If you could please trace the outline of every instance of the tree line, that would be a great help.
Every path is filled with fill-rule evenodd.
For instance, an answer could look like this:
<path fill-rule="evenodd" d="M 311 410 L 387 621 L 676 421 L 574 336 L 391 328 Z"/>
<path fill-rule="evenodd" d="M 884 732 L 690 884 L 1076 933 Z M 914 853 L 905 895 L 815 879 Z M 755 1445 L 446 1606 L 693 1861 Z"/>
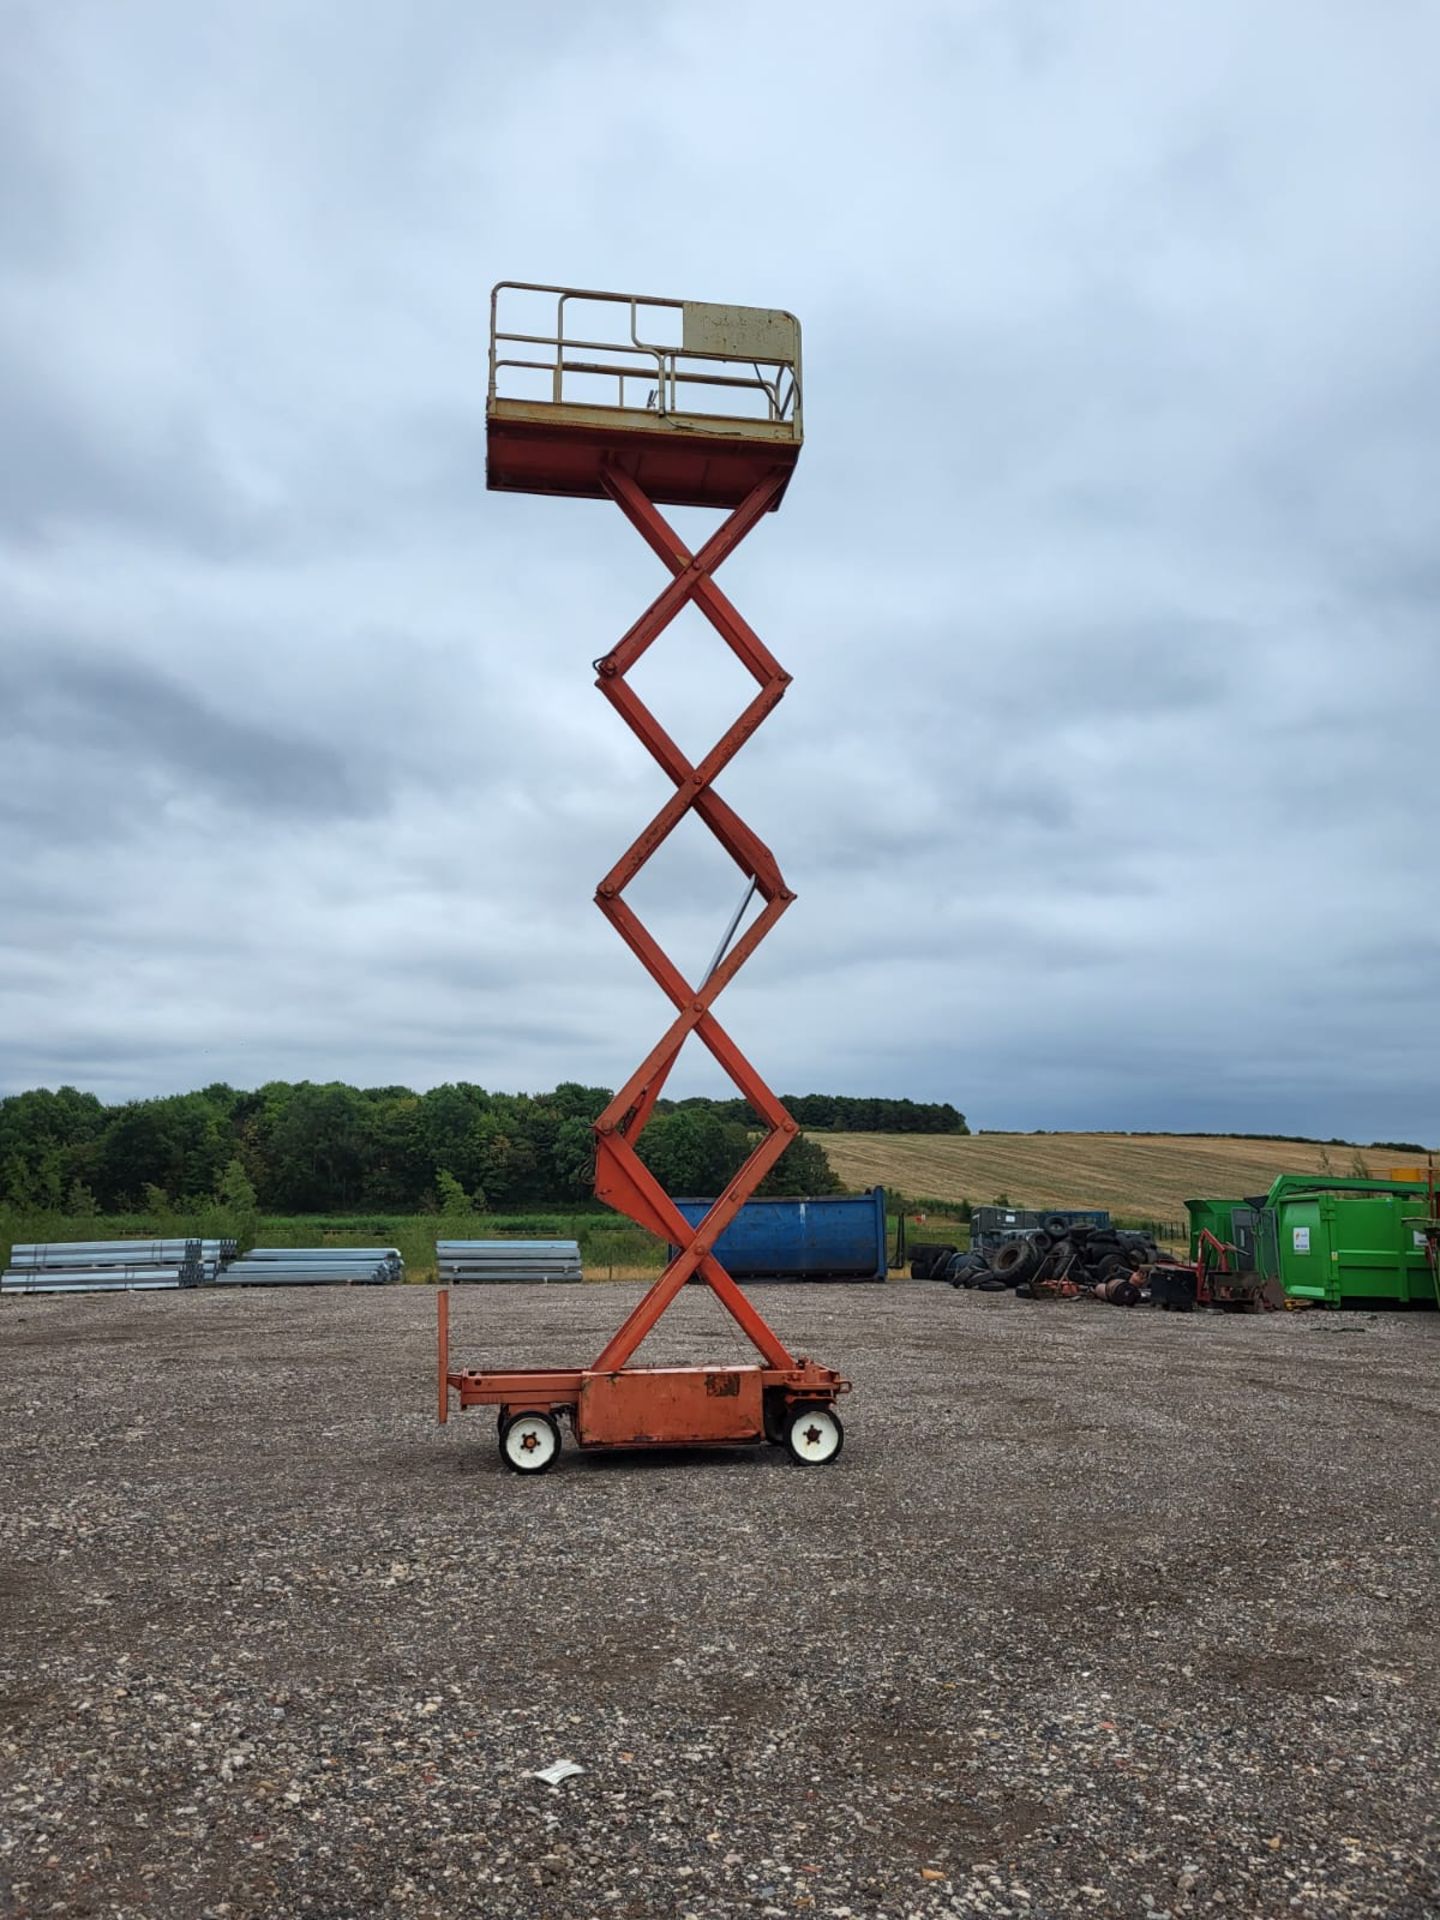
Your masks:
<path fill-rule="evenodd" d="M 949 1102 L 917 1102 L 903 1098 L 860 1097 L 812 1093 L 803 1095 L 785 1094 L 781 1100 L 801 1127 L 811 1131 L 968 1135 L 970 1130 L 964 1115 Z M 680 1108 L 703 1107 L 752 1127 L 760 1123 L 744 1099 L 710 1100 L 704 1098 L 678 1102 Z"/>
<path fill-rule="evenodd" d="M 480 1211 L 509 1211 L 589 1200 L 594 1162 L 590 1125 L 612 1098 L 608 1090 L 566 1082 L 547 1094 L 506 1094 L 459 1082 L 420 1093 L 398 1086 L 361 1089 L 343 1083 L 274 1082 L 248 1092 L 218 1082 L 196 1092 L 111 1105 L 71 1087 L 35 1090 L 0 1099 L 0 1203 L 22 1211 L 50 1209 L 76 1214 L 191 1207 L 238 1194 L 267 1213 L 423 1210 L 465 1202 Z M 701 1198 L 720 1192 L 755 1145 L 759 1123 L 742 1100 L 661 1100 L 639 1144 L 640 1155 L 671 1193 Z M 802 1126 L 840 1130 L 966 1131 L 955 1108 L 809 1094 L 785 1101 Z M 819 1140 L 796 1137 L 758 1191 L 764 1194 L 820 1194 L 842 1190 Z"/>

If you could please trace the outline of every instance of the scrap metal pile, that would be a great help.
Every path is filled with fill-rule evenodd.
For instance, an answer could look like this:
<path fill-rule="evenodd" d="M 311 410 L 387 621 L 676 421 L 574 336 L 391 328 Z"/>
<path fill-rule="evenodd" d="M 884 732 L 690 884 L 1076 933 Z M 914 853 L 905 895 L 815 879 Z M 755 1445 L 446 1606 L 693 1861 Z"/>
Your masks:
<path fill-rule="evenodd" d="M 954 1286 L 995 1292 L 1013 1290 L 1021 1298 L 1092 1298 L 1116 1305 L 1138 1305 L 1151 1299 L 1154 1275 L 1176 1271 L 1150 1234 L 1053 1214 L 1040 1226 L 1008 1235 L 988 1248 L 963 1251 L 941 1245 L 912 1247 L 912 1276 L 946 1279 Z M 1163 1283 L 1156 1303 L 1174 1305 Z"/>

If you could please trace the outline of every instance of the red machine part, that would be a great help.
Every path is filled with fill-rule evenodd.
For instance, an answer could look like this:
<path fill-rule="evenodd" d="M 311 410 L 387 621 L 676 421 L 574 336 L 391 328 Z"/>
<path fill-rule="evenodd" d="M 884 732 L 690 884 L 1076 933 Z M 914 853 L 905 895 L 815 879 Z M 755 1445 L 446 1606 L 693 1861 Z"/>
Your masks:
<path fill-rule="evenodd" d="M 1241 1250 L 1232 1243 L 1223 1242 L 1207 1228 L 1199 1234 L 1196 1265 L 1196 1305 L 1257 1311 L 1275 1308 L 1283 1304 L 1283 1297 L 1275 1281 L 1266 1281 L 1258 1273 L 1240 1268 Z"/>
<path fill-rule="evenodd" d="M 600 474 L 603 488 L 669 570 L 673 578 L 611 652 L 596 662 L 597 686 L 674 784 L 675 791 L 596 888 L 597 905 L 675 1007 L 675 1019 L 595 1123 L 596 1196 L 679 1250 L 588 1369 L 449 1370 L 447 1293 L 439 1294 L 440 1418 L 446 1420 L 451 1389 L 462 1405 L 499 1407 L 501 1454 L 518 1471 L 543 1472 L 560 1453 L 559 1416 L 568 1414 L 582 1447 L 732 1444 L 768 1439 L 785 1444 L 796 1459 L 818 1464 L 838 1457 L 844 1434 L 833 1404 L 851 1385 L 834 1370 L 794 1356 L 714 1256 L 715 1242 L 798 1132 L 795 1122 L 719 1022 L 712 1006 L 794 899 L 769 848 L 714 791 L 714 780 L 783 696 L 791 679 L 715 582 L 714 572 L 778 500 L 790 476 L 787 465 L 764 470 L 708 540 L 693 554 L 634 477 L 613 463 Z M 682 1047 L 692 1033 L 698 1036 L 768 1129 L 697 1227 L 687 1221 L 635 1151 Z M 762 901 L 762 912 L 698 984 L 687 980 L 624 898 L 625 889 L 692 809 L 716 837 Z M 686 604 L 696 605 L 758 685 L 757 693 L 699 764 L 692 764 L 625 678 Z M 650 1369 L 629 1366 L 636 1351 L 692 1275 L 708 1285 L 764 1360 L 759 1367 Z"/>
<path fill-rule="evenodd" d="M 1218 1303 L 1216 1276 L 1227 1276 L 1232 1272 L 1231 1255 L 1238 1254 L 1238 1249 L 1229 1243 L 1222 1242 L 1209 1228 L 1203 1228 L 1199 1236 L 1196 1267 L 1197 1281 L 1196 1296 L 1198 1305 L 1213 1305 Z M 1213 1263 L 1208 1256 L 1213 1252 L 1217 1256 Z"/>

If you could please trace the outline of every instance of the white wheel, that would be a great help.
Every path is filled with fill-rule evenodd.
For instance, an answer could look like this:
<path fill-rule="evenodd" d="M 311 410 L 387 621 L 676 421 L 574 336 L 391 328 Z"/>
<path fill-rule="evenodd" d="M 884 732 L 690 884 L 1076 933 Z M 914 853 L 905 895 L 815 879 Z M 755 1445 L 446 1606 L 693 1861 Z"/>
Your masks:
<path fill-rule="evenodd" d="M 840 1453 L 843 1443 L 843 1428 L 839 1418 L 831 1408 L 813 1404 L 801 1406 L 793 1410 L 785 1428 L 786 1445 L 794 1458 L 804 1464 L 824 1464 L 834 1460 Z"/>
<path fill-rule="evenodd" d="M 560 1452 L 561 1443 L 559 1430 L 553 1419 L 543 1414 L 521 1414 L 503 1423 L 500 1436 L 500 1447 L 505 1464 L 514 1471 L 522 1473 L 540 1473 L 552 1466 Z"/>

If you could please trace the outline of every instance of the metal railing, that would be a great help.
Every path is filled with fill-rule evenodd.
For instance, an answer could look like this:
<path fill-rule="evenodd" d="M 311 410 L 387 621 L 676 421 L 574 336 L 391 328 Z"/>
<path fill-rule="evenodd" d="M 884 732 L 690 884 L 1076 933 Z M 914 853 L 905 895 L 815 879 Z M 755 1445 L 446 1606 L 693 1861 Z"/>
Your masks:
<path fill-rule="evenodd" d="M 800 335 L 798 323 L 790 313 L 520 282 L 499 282 L 492 290 L 488 399 L 492 405 L 498 400 L 536 401 L 537 395 L 502 391 L 504 373 L 515 369 L 548 375 L 548 402 L 557 405 L 612 404 L 626 410 L 666 416 L 697 413 L 790 426 L 797 442 L 801 437 Z M 624 310 L 629 338 L 591 338 L 567 333 L 567 306 L 574 302 L 601 303 Z M 502 325 L 502 299 L 507 294 L 555 296 L 554 331 L 535 332 Z M 682 315 L 682 341 L 679 346 L 645 339 L 641 333 L 641 309 L 668 308 Z M 615 383 L 613 402 L 577 396 L 573 382 L 581 378 Z M 682 389 L 704 389 L 703 404 L 682 404 Z M 517 347 L 544 348 L 543 359 L 501 350 Z M 716 366 L 749 367 L 747 373 L 715 371 Z M 637 381 L 646 389 L 642 399 L 632 398 Z"/>

